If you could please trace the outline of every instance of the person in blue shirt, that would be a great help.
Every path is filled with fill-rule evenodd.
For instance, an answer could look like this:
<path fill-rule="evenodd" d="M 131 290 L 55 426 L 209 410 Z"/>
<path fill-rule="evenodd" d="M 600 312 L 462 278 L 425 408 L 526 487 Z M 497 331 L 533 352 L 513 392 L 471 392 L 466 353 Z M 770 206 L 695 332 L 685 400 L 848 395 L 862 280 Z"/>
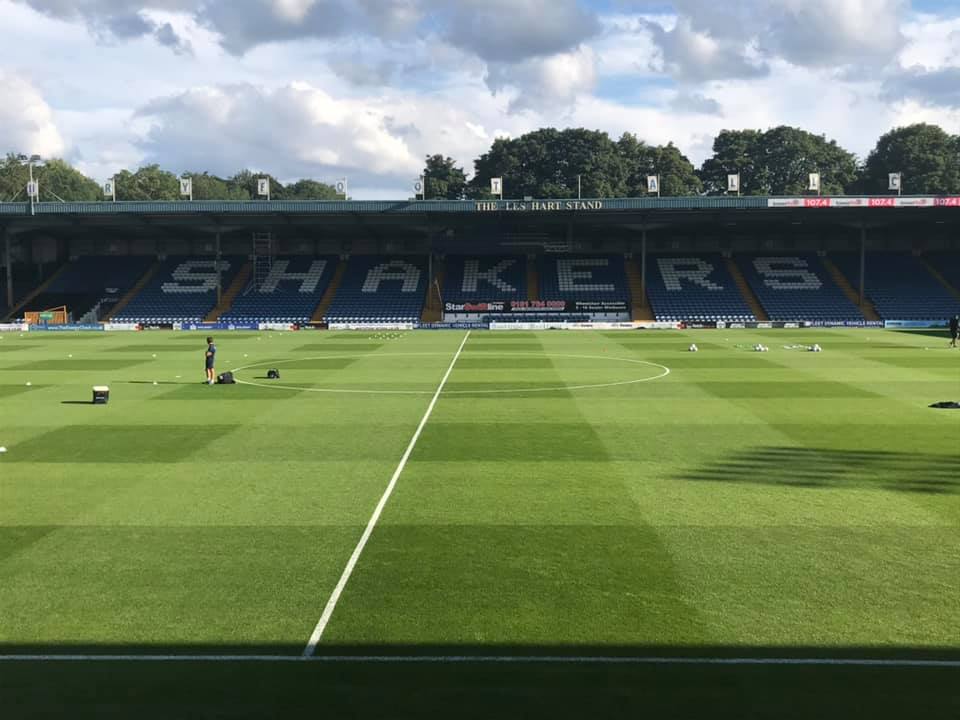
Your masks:
<path fill-rule="evenodd" d="M 212 385 L 215 383 L 215 363 L 216 347 L 214 344 L 212 337 L 207 337 L 206 340 L 208 346 L 205 355 L 205 360 L 206 380 L 207 384 Z"/>

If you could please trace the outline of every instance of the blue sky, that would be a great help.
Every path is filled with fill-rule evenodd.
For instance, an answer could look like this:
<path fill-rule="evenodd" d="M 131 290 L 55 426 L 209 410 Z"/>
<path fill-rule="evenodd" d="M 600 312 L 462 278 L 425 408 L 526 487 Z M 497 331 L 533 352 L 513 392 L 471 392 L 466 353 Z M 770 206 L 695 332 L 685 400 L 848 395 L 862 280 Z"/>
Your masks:
<path fill-rule="evenodd" d="M 174 171 L 207 170 L 225 175 L 244 167 L 272 172 L 283 179 L 348 177 L 355 197 L 406 197 L 427 153 L 450 154 L 468 168 L 497 136 L 515 136 L 542 126 L 587 126 L 618 135 L 628 131 L 652 143 L 674 142 L 698 165 L 709 153 L 714 136 L 722 129 L 794 124 L 828 136 L 864 157 L 881 133 L 899 125 L 926 120 L 960 133 L 960 3 L 953 0 L 551 0 L 75 0 L 0 0 L 5 42 L 0 49 L 0 150 L 65 157 L 101 181 L 121 169 L 155 161 Z"/>

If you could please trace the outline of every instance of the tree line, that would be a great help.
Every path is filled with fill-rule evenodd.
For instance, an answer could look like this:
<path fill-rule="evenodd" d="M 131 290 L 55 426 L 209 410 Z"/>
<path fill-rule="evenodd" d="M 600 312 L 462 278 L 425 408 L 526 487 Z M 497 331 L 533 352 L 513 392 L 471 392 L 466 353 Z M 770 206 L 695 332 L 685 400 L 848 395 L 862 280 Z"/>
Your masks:
<path fill-rule="evenodd" d="M 285 184 L 269 174 L 243 170 L 228 178 L 223 178 L 207 172 L 189 172 L 177 175 L 152 164 L 140 168 L 135 171 L 122 170 L 113 177 L 117 201 L 181 201 L 180 178 L 191 178 L 193 200 L 246 201 L 259 198 L 257 191 L 257 179 L 269 177 L 271 200 L 336 200 L 338 196 L 333 186 L 309 178 Z M 106 201 L 102 186 L 61 159 L 52 159 L 33 168 L 33 177 L 39 182 L 41 199 L 45 201 Z M 0 201 L 24 200 L 31 171 L 29 157 L 10 154 L 0 161 Z"/>
<path fill-rule="evenodd" d="M 658 176 L 662 196 L 718 195 L 727 192 L 727 175 L 739 174 L 742 195 L 799 195 L 807 192 L 809 174 L 819 172 L 823 194 L 883 194 L 888 192 L 888 173 L 900 173 L 905 194 L 960 194 L 960 138 L 932 124 L 916 124 L 892 130 L 882 136 L 864 161 L 824 136 L 786 125 L 766 130 L 724 130 L 715 138 L 712 155 L 698 169 L 674 144 L 652 145 L 627 132 L 615 141 L 607 133 L 580 128 L 566 129 L 543 128 L 516 138 L 499 138 L 474 163 L 472 177 L 451 158 L 440 154 L 427 156 L 423 174 L 426 199 L 490 199 L 490 178 L 503 178 L 505 197 L 584 198 L 637 197 L 647 195 L 647 176 Z M 124 170 L 114 176 L 116 200 L 181 201 L 179 177 L 192 177 L 193 200 L 257 200 L 257 178 L 270 178 L 272 200 L 337 200 L 334 186 L 306 178 L 285 185 L 269 174 L 243 170 L 226 179 L 207 172 L 187 172 L 179 176 L 153 164 L 134 171 Z M 104 200 L 102 187 L 64 161 L 55 158 L 34 169 L 43 200 L 84 201 Z M 0 162 L 0 201 L 23 200 L 30 170 L 27 156 L 10 154 Z"/>
<path fill-rule="evenodd" d="M 739 174 L 742 195 L 801 195 L 808 191 L 810 173 L 820 174 L 822 194 L 887 194 L 889 173 L 900 173 L 905 194 L 960 194 L 960 136 L 951 135 L 933 124 L 917 124 L 898 128 L 883 135 L 864 162 L 832 140 L 795 127 L 781 126 L 766 130 L 724 130 L 714 139 L 712 156 L 698 168 L 673 144 L 654 146 L 628 133 L 615 140 L 603 132 L 580 129 L 543 129 L 515 138 L 496 139 L 489 151 L 475 160 L 472 179 L 450 158 L 439 155 L 428 156 L 423 174 L 427 198 L 490 199 L 490 178 L 503 178 L 505 197 L 568 198 L 576 197 L 593 198 L 639 197 L 647 194 L 647 176 L 658 176 L 662 196 L 720 195 L 726 193 L 728 175 Z"/>

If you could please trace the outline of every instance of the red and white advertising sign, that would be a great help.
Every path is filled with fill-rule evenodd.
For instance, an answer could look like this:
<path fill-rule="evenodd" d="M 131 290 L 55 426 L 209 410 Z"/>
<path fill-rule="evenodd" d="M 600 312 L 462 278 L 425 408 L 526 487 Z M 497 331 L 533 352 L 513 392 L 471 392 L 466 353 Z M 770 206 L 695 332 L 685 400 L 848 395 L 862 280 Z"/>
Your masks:
<path fill-rule="evenodd" d="M 770 198 L 768 201 L 768 208 L 795 208 L 804 207 L 804 199 L 800 198 Z"/>
<path fill-rule="evenodd" d="M 841 197 L 837 198 L 815 197 L 806 198 L 768 198 L 768 208 L 918 208 L 941 207 L 960 207 L 960 197 L 874 197 L 870 198 L 856 197 Z"/>
<path fill-rule="evenodd" d="M 846 208 L 869 207 L 869 198 L 859 198 L 845 197 L 843 198 L 833 198 L 831 207 Z"/>

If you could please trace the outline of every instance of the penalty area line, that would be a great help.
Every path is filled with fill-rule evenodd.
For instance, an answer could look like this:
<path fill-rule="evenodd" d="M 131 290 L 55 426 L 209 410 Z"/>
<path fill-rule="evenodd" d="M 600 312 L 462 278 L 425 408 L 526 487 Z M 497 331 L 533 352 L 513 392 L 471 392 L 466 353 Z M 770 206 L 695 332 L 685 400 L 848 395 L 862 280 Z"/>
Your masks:
<path fill-rule="evenodd" d="M 52 663 L 105 662 L 178 663 L 283 663 L 358 664 L 545 664 L 561 665 L 742 666 L 817 666 L 908 668 L 960 668 L 960 660 L 936 659 L 777 657 L 611 656 L 487 655 L 298 655 L 112 654 L 28 654 L 0 655 L 0 663 Z"/>
<path fill-rule="evenodd" d="M 330 597 L 302 653 L 305 658 L 313 655 L 329 621 L 363 551 L 387 503 L 438 400 L 471 333 L 468 330 L 452 359 L 435 392 L 400 461 L 370 518 L 362 535 L 348 561 L 339 580 Z"/>

